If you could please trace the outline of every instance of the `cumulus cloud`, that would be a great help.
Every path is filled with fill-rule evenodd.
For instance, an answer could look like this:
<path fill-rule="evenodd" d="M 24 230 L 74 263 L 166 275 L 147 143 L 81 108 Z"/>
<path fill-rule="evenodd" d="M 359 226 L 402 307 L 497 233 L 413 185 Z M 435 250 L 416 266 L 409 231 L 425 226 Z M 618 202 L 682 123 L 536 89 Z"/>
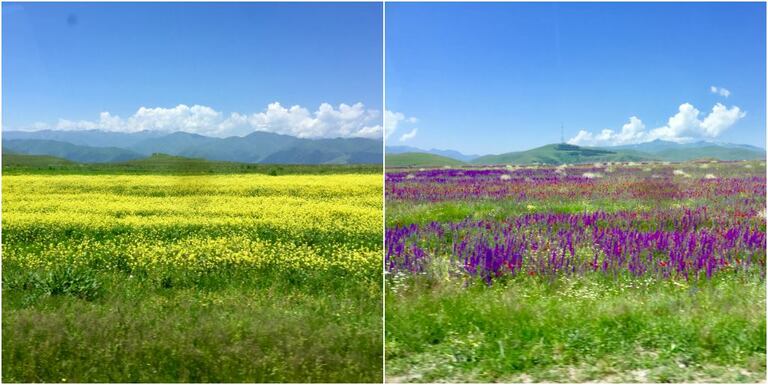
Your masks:
<path fill-rule="evenodd" d="M 398 126 L 405 125 L 414 124 L 418 122 L 418 119 L 414 117 L 408 117 L 404 114 L 400 112 L 397 112 L 386 110 L 384 116 L 385 137 L 388 138 L 398 129 Z M 409 134 L 402 135 L 401 141 L 410 139 L 417 133 L 415 128 L 411 131 L 412 135 L 407 137 L 406 139 L 402 139 L 404 137 Z"/>
<path fill-rule="evenodd" d="M 278 103 L 271 103 L 265 111 L 251 115 L 248 119 L 250 126 L 256 130 L 273 132 L 307 138 L 320 137 L 361 137 L 380 138 L 382 131 L 379 112 L 365 109 L 362 103 L 351 105 L 341 104 L 337 109 L 324 102 L 314 113 L 300 106 L 284 107 Z"/>
<path fill-rule="evenodd" d="M 415 128 L 409 132 L 404 134 L 400 137 L 400 141 L 407 141 L 415 137 L 417 133 L 418 129 L 419 128 Z"/>
<path fill-rule="evenodd" d="M 720 87 L 715 86 L 711 86 L 710 88 L 710 92 L 716 94 L 726 97 L 726 98 L 730 96 L 731 92 L 727 89 Z"/>
<path fill-rule="evenodd" d="M 255 131 L 264 131 L 306 138 L 350 137 L 381 138 L 383 128 L 380 110 L 366 109 L 362 103 L 348 105 L 343 103 L 335 107 L 327 103 L 322 103 L 314 112 L 297 105 L 287 107 L 276 102 L 269 104 L 264 111 L 248 114 L 234 112 L 226 115 L 210 107 L 198 105 L 189 106 L 182 104 L 172 108 L 153 108 L 141 107 L 132 115 L 125 118 L 106 112 L 101 112 L 97 121 L 82 120 L 76 121 L 61 119 L 51 128 L 62 130 L 78 130 L 97 129 L 120 132 L 135 132 L 144 130 L 173 131 L 181 131 L 221 137 L 246 135 Z M 35 130 L 44 127 L 36 123 Z"/>
<path fill-rule="evenodd" d="M 582 130 L 567 142 L 571 144 L 591 146 L 611 146 L 646 142 L 659 139 L 681 143 L 693 141 L 699 139 L 709 139 L 716 138 L 738 121 L 746 116 L 746 112 L 735 106 L 729 108 L 720 103 L 716 104 L 708 115 L 700 120 L 700 111 L 688 102 L 680 105 L 676 114 L 669 118 L 666 125 L 646 131 L 645 126 L 639 118 L 632 116 L 619 132 L 609 129 L 605 129 L 596 134 Z"/>

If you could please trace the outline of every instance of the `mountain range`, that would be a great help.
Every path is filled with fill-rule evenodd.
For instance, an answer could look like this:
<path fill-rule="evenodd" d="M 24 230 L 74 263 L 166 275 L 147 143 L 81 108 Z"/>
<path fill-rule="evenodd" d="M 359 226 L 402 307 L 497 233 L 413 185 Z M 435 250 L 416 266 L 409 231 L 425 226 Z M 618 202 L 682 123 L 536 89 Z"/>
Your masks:
<path fill-rule="evenodd" d="M 432 154 L 457 160 L 464 162 L 468 162 L 474 159 L 479 157 L 481 155 L 470 155 L 464 154 L 458 151 L 452 150 L 442 150 L 438 149 L 422 150 L 421 149 L 409 146 L 386 146 L 386 154 L 420 153 L 425 153 Z"/>
<path fill-rule="evenodd" d="M 402 167 L 407 166 L 452 166 L 459 162 L 480 165 L 509 164 L 529 164 L 533 163 L 552 164 L 606 162 L 651 161 L 684 161 L 700 159 L 733 160 L 753 160 L 766 158 L 766 149 L 749 145 L 700 141 L 692 143 L 679 143 L 660 140 L 629 145 L 605 147 L 585 147 L 567 144 L 551 144 L 528 150 L 472 157 L 466 160 L 444 155 L 452 150 L 441 150 L 437 153 L 433 150 L 422 150 L 415 148 L 408 148 L 404 152 L 402 146 L 396 147 L 391 151 L 387 146 L 386 166 Z"/>
<path fill-rule="evenodd" d="M 380 164 L 382 159 L 382 141 L 360 138 L 308 139 L 265 132 L 254 132 L 246 136 L 221 138 L 183 132 L 144 131 L 127 133 L 92 130 L 68 131 L 43 130 L 39 131 L 3 131 L 2 146 L 4 151 L 28 155 L 51 156 L 79 163 L 114 163 L 146 158 L 154 154 L 161 154 L 214 161 L 273 164 Z M 766 159 L 766 150 L 757 146 L 702 141 L 690 143 L 682 143 L 657 140 L 651 142 L 609 147 L 585 147 L 566 144 L 551 144 L 529 150 L 487 155 L 468 155 L 455 150 L 423 149 L 406 146 L 387 146 L 386 164 L 394 167 L 419 166 L 454 166 L 464 164 L 490 165 L 497 164 L 528 164 L 532 163 L 551 164 L 631 161 L 683 161 L 699 159 L 738 160 Z"/>
<path fill-rule="evenodd" d="M 144 158 L 157 153 L 190 158 L 247 163 L 292 164 L 351 164 L 382 163 L 382 141 L 360 138 L 308 139 L 265 132 L 255 132 L 242 137 L 219 138 L 183 132 L 166 133 L 155 131 L 144 131 L 133 133 L 123 133 L 98 130 L 66 131 L 43 130 L 39 131 L 3 131 L 2 150 L 21 154 L 53 156 L 81 163 L 119 162 Z"/>

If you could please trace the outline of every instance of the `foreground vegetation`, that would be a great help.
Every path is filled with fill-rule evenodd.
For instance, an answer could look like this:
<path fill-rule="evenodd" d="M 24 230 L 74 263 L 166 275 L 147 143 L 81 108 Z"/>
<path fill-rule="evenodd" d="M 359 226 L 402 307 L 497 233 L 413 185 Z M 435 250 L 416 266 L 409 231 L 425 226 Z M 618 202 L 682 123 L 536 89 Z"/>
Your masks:
<path fill-rule="evenodd" d="M 388 382 L 587 382 L 752 382 L 765 380 L 765 163 L 752 161 L 731 163 L 641 164 L 600 164 L 576 166 L 407 171 L 387 173 L 386 292 L 386 365 Z"/>
<path fill-rule="evenodd" d="M 423 280 L 412 282 L 402 278 L 391 279 L 386 300 L 387 382 L 588 382 L 756 382 L 765 380 L 765 282 L 758 278 L 733 279 L 729 277 L 695 285 L 684 282 L 657 282 L 650 280 L 607 281 L 597 278 L 549 281 L 531 277 L 522 277 L 490 287 L 480 282 L 469 287 L 448 283 L 426 285 Z"/>
<path fill-rule="evenodd" d="M 2 380 L 8 382 L 381 382 L 381 177 L 377 174 L 268 176 L 234 174 L 202 176 L 144 175 L 5 175 L 3 179 L 3 263 Z"/>

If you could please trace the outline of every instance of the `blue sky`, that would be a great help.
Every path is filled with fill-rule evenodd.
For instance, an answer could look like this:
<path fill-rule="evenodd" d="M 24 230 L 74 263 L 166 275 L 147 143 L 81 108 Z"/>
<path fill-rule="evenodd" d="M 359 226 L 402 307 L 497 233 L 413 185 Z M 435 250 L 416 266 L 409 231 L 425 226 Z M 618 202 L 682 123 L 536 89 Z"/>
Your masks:
<path fill-rule="evenodd" d="M 302 136 L 374 136 L 377 124 L 381 138 L 382 74 L 382 5 L 377 3 L 218 3 L 7 3 L 3 5 L 3 121 L 5 129 L 36 128 L 82 129 L 95 127 L 115 130 L 178 129 L 218 135 L 245 134 L 254 127 Z"/>
<path fill-rule="evenodd" d="M 386 109 L 400 113 L 387 116 L 388 145 L 409 145 L 422 148 L 452 148 L 467 153 L 497 153 L 525 149 L 560 141 L 560 124 L 564 125 L 565 139 L 579 145 L 608 145 L 660 139 L 683 141 L 702 139 L 764 146 L 766 131 L 765 3 L 548 3 L 387 3 L 386 8 Z"/>

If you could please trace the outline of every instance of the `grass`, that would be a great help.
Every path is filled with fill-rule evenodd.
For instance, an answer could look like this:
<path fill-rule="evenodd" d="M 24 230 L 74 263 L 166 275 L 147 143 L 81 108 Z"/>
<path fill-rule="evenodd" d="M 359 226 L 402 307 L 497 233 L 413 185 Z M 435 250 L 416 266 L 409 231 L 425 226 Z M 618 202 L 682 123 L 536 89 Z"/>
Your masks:
<path fill-rule="evenodd" d="M 142 159 L 113 163 L 77 163 L 50 156 L 40 156 L 9 153 L 4 153 L 2 158 L 3 162 L 3 173 L 13 175 L 36 174 L 49 174 L 53 175 L 72 174 L 103 175 L 126 174 L 191 175 L 220 174 L 245 174 L 249 173 L 275 175 L 321 175 L 367 173 L 382 173 L 382 166 L 373 164 L 331 165 L 298 165 L 276 164 L 256 164 L 205 160 L 157 154 Z"/>
<path fill-rule="evenodd" d="M 452 201 L 429 203 L 409 203 L 388 202 L 386 223 L 388 227 L 411 224 L 426 224 L 433 221 L 442 222 L 459 222 L 467 218 L 478 220 L 498 220 L 519 215 L 538 212 L 543 213 L 578 213 L 600 211 L 609 213 L 627 210 L 633 210 L 651 207 L 664 207 L 668 208 L 683 207 L 692 208 L 701 205 L 703 201 L 693 199 L 668 201 L 591 199 L 592 200 L 568 201 L 559 200 L 522 202 L 511 200 L 502 201 L 488 200 L 465 202 Z"/>
<path fill-rule="evenodd" d="M 245 270 L 217 275 L 140 277 L 124 273 L 90 271 L 85 274 L 99 285 L 97 296 L 81 296 L 78 290 L 51 292 L 46 285 L 20 284 L 19 277 L 27 274 L 6 268 L 4 274 L 3 319 L 3 382 L 381 382 L 381 298 L 379 282 L 341 281 L 331 276 L 314 276 L 299 282 L 287 276 L 259 274 Z"/>
<path fill-rule="evenodd" d="M 233 382 L 382 382 L 381 177 L 372 174 L 319 176 L 217 175 L 52 175 L 44 174 L 3 176 L 2 382 Z"/>
<path fill-rule="evenodd" d="M 411 153 L 391 154 L 387 154 L 385 160 L 387 167 L 425 167 L 450 166 L 457 166 L 465 164 L 462 161 L 447 157 L 434 154 L 424 153 L 419 153 L 409 152 Z"/>
<path fill-rule="evenodd" d="M 554 221 L 520 229 L 531 242 L 495 233 L 501 229 L 519 237 L 513 225 L 528 214 L 619 213 L 631 219 L 626 222 L 597 221 L 594 228 L 641 232 L 682 230 L 676 214 L 705 207 L 708 214 L 697 222 L 694 230 L 720 236 L 730 221 L 752 227 L 761 237 L 765 230 L 764 171 L 762 162 L 692 163 L 669 165 L 612 165 L 612 172 L 605 172 L 595 193 L 568 190 L 567 178 L 540 180 L 511 180 L 528 198 L 486 198 L 482 191 L 484 180 L 493 188 L 499 179 L 481 175 L 423 172 L 410 179 L 398 174 L 387 188 L 386 227 L 393 230 L 387 244 L 391 264 L 385 283 L 385 353 L 387 382 L 509 383 L 524 382 L 762 382 L 766 380 L 766 297 L 763 250 L 753 249 L 754 270 L 719 269 L 711 279 L 690 277 L 630 276 L 630 269 L 609 274 L 593 269 L 552 271 L 538 269 L 534 262 L 566 255 L 549 251 L 561 240 L 570 246 L 573 224 Z M 486 282 L 471 267 L 494 257 L 508 262 L 520 243 L 523 250 L 522 269 L 503 267 Z M 685 199 L 670 198 L 651 183 L 654 174 L 676 169 L 684 169 L 691 177 L 673 179 L 670 183 L 685 189 Z M 607 254 L 588 234 L 583 243 L 576 242 L 575 257 Z M 432 192 L 421 199 L 397 195 L 400 186 Z M 629 238 L 617 242 L 627 253 L 638 245 Z M 464 221 L 488 221 L 462 233 Z M 686 257 L 700 252 L 689 242 Z M 724 181 L 699 180 L 709 173 Z M 729 187 L 758 181 L 752 188 Z M 550 175 L 552 169 L 527 172 Z M 583 171 L 568 167 L 568 176 Z M 647 258 L 671 257 L 664 255 L 644 254 Z M 718 258 L 734 257 L 718 250 Z M 421 228 L 398 229 L 415 223 Z M 722 193 L 712 194 L 712 188 L 722 189 Z M 491 246 L 472 248 L 477 244 Z"/>
<path fill-rule="evenodd" d="M 566 144 L 552 144 L 528 150 L 495 155 L 487 155 L 472 160 L 472 164 L 526 164 L 539 163 L 548 164 L 581 163 L 603 162 L 610 161 L 614 162 L 619 161 L 638 161 L 654 159 L 646 154 L 628 150 L 617 151 L 575 146 Z"/>
<path fill-rule="evenodd" d="M 766 356 L 765 283 L 762 279 L 729 277 L 701 283 L 645 281 L 626 279 L 614 281 L 597 277 L 544 281 L 536 277 L 522 276 L 488 288 L 483 284 L 461 285 L 449 282 L 437 283 L 417 278 L 389 278 L 386 302 L 387 382 L 589 382 L 747 382 L 764 381 Z"/>

